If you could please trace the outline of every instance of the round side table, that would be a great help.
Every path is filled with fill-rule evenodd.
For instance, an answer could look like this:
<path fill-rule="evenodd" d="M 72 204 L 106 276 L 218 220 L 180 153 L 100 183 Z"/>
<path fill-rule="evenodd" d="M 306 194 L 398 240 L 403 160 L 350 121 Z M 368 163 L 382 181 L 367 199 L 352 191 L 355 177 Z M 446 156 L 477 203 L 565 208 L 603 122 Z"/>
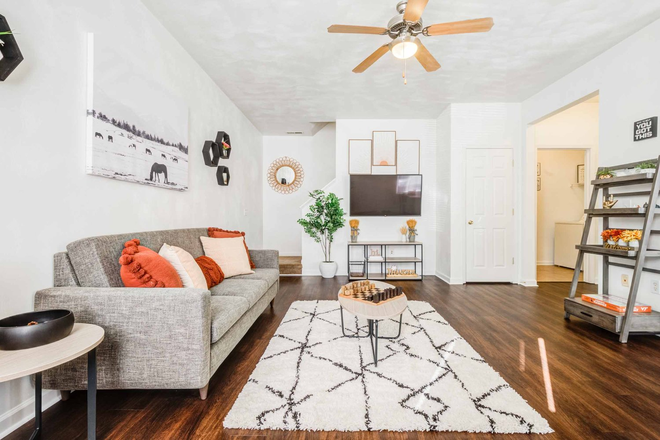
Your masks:
<path fill-rule="evenodd" d="M 375 367 L 377 367 L 378 361 L 378 339 L 396 339 L 401 335 L 402 321 L 402 316 L 407 307 L 407 298 L 405 294 L 377 303 L 356 299 L 342 295 L 340 290 L 338 293 L 338 300 L 340 304 L 341 324 L 343 337 L 356 338 L 370 337 L 373 358 Z M 344 309 L 355 316 L 367 319 L 368 323 L 368 334 L 364 336 L 359 336 L 357 331 L 355 335 L 347 335 L 345 331 L 343 313 Z M 380 336 L 378 332 L 378 325 L 379 321 L 396 317 L 399 316 L 399 324 L 397 336 Z M 377 288 L 381 289 L 394 288 L 395 286 L 379 281 L 371 281 Z"/>
<path fill-rule="evenodd" d="M 88 439 L 96 439 L 96 393 L 97 389 L 96 348 L 104 339 L 104 330 L 98 325 L 82 324 L 75 324 L 70 335 L 58 341 L 38 347 L 20 350 L 6 351 L 0 350 L 0 382 L 12 380 L 33 374 L 35 375 L 35 429 L 30 440 L 41 438 L 42 429 L 42 372 L 51 368 L 61 365 L 81 356 L 87 353 L 88 365 L 87 408 L 88 414 Z"/>

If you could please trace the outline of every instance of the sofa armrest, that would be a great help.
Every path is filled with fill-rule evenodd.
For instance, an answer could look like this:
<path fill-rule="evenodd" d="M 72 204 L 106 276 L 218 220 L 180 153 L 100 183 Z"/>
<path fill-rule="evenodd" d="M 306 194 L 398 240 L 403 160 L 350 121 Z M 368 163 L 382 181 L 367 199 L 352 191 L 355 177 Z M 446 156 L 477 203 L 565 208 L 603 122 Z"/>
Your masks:
<path fill-rule="evenodd" d="M 279 269 L 279 251 L 275 250 L 249 250 L 251 258 L 257 268 L 268 268 Z"/>
<path fill-rule="evenodd" d="M 100 389 L 144 388 L 201 388 L 208 382 L 210 365 L 210 292 L 203 289 L 171 288 L 107 288 L 59 287 L 37 291 L 35 298 L 35 310 L 62 308 L 73 311 L 77 322 L 97 324 L 105 329 L 105 339 L 97 349 L 98 369 L 98 385 Z M 86 361 L 80 358 L 44 374 L 44 387 L 63 390 L 86 389 Z"/>

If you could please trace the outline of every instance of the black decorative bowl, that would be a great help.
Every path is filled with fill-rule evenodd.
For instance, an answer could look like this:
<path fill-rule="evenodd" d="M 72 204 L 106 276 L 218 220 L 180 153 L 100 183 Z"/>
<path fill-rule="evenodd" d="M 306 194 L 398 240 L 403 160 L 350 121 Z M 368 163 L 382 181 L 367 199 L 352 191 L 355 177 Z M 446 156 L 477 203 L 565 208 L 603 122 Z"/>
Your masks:
<path fill-rule="evenodd" d="M 51 343 L 64 338 L 71 333 L 75 321 L 73 312 L 61 309 L 55 309 L 21 314 L 8 317 L 0 320 L 0 350 L 17 350 L 31 348 Z M 27 325 L 34 322 L 37 324 Z"/>

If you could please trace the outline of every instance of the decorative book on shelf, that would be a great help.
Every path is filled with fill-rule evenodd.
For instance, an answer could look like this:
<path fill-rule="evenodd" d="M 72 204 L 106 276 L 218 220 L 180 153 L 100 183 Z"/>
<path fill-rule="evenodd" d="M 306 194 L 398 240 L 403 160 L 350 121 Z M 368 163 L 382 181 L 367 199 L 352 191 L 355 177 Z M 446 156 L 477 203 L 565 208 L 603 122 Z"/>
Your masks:
<path fill-rule="evenodd" d="M 581 297 L 582 300 L 614 311 L 620 313 L 625 313 L 627 305 L 627 298 L 611 295 L 583 294 Z M 636 303 L 633 309 L 633 313 L 651 313 L 652 307 L 648 305 L 644 305 L 639 303 Z"/>
<path fill-rule="evenodd" d="M 597 255 L 602 258 L 602 295 L 592 295 L 586 294 L 576 299 L 580 270 L 575 270 L 570 289 L 569 297 L 564 300 L 565 319 L 574 316 L 619 335 L 619 342 L 626 343 L 630 334 L 636 333 L 653 334 L 660 334 L 660 314 L 649 306 L 637 302 L 643 272 L 660 274 L 660 270 L 647 266 L 647 260 L 660 257 L 660 249 L 650 248 L 651 235 L 660 231 L 653 230 L 653 223 L 658 211 L 658 198 L 660 190 L 660 181 L 656 172 L 660 157 L 652 160 L 598 168 L 598 179 L 590 181 L 593 187 L 589 208 L 584 210 L 586 217 L 581 241 L 576 247 L 578 253 L 575 268 L 581 268 L 586 254 Z M 609 294 L 610 266 L 631 269 L 630 288 L 627 298 L 613 296 Z M 592 222 L 595 217 L 602 218 L 603 231 L 600 236 L 609 243 L 602 244 L 589 244 L 588 239 Z M 642 219 L 642 227 L 631 230 L 625 228 L 617 229 L 610 229 L 610 218 L 619 218 L 621 222 L 627 222 L 632 218 Z M 616 201 L 631 197 L 644 197 L 646 201 L 643 205 L 630 208 L 615 208 Z M 635 191 L 622 191 L 618 188 L 635 185 Z"/>

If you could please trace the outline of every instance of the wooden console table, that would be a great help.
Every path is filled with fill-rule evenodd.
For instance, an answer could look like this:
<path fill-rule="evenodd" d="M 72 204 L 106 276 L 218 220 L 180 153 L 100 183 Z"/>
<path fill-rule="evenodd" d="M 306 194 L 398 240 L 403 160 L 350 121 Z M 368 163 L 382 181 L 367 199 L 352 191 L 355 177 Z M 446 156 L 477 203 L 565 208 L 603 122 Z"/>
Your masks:
<path fill-rule="evenodd" d="M 423 246 L 422 242 L 381 241 L 363 241 L 354 243 L 348 242 L 348 271 L 349 281 L 363 280 L 367 279 L 374 280 L 414 280 L 421 281 L 424 275 L 423 258 Z M 416 276 L 391 276 L 387 274 L 388 264 L 396 264 L 398 263 L 409 265 L 413 263 Z M 412 247 L 414 256 L 410 257 L 392 257 L 388 258 L 387 252 L 389 247 L 403 247 Z M 382 260 L 370 260 L 368 253 L 369 247 L 380 247 L 381 251 Z M 351 254 L 351 247 L 363 247 L 363 258 L 357 259 L 352 259 Z M 362 276 L 357 276 L 351 270 L 351 266 L 361 266 L 363 270 Z M 369 264 L 379 264 L 380 272 L 369 272 Z M 418 263 L 421 269 L 418 273 Z"/>
<path fill-rule="evenodd" d="M 35 374 L 35 429 L 30 439 L 40 439 L 42 430 L 42 372 L 51 368 L 61 365 L 81 356 L 87 353 L 88 361 L 87 413 L 88 419 L 88 439 L 96 439 L 96 387 L 97 383 L 96 358 L 96 347 L 104 340 L 104 331 L 101 327 L 90 324 L 75 324 L 70 335 L 58 341 L 41 346 L 22 350 L 4 351 L 0 350 L 0 383 Z"/>

